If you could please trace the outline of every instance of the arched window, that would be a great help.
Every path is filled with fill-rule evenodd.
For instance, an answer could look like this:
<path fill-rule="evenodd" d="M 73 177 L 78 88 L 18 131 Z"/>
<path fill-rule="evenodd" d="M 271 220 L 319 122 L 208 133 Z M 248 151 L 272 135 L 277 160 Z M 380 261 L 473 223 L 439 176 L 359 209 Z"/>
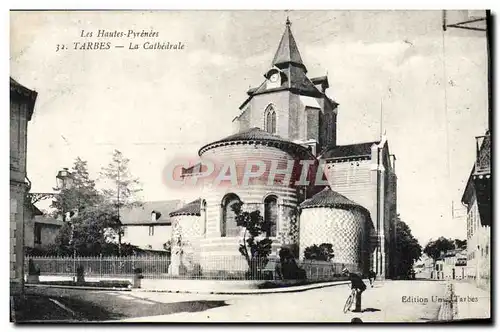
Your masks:
<path fill-rule="evenodd" d="M 228 194 L 223 198 L 222 203 L 222 209 L 221 232 L 221 237 L 231 237 L 238 236 L 240 231 L 239 227 L 236 223 L 236 215 L 232 208 L 236 204 L 242 202 L 237 195 L 233 194 Z"/>
<path fill-rule="evenodd" d="M 202 200 L 201 205 L 202 228 L 202 235 L 206 235 L 207 225 L 207 218 L 206 205 L 206 201 L 204 200 Z"/>
<path fill-rule="evenodd" d="M 278 212 L 277 197 L 275 196 L 269 196 L 265 198 L 264 203 L 264 220 L 269 223 L 270 223 L 270 227 L 269 230 L 266 235 L 269 237 L 276 237 L 277 235 L 277 228 Z"/>
<path fill-rule="evenodd" d="M 276 132 L 276 112 L 273 106 L 274 105 L 269 105 L 266 109 L 264 116 L 265 116 L 265 130 L 271 134 L 275 134 Z"/>

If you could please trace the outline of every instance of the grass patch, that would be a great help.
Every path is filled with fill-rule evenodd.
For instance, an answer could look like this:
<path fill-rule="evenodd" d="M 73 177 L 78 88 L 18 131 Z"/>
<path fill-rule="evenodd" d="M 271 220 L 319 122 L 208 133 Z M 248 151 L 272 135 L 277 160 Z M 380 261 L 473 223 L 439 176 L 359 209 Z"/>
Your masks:
<path fill-rule="evenodd" d="M 127 288 L 132 284 L 128 281 L 116 280 L 103 280 L 99 281 L 91 282 L 93 281 L 87 281 L 83 283 L 78 283 L 74 281 L 49 281 L 41 282 L 38 284 L 46 285 L 69 286 L 91 287 L 98 288 Z"/>

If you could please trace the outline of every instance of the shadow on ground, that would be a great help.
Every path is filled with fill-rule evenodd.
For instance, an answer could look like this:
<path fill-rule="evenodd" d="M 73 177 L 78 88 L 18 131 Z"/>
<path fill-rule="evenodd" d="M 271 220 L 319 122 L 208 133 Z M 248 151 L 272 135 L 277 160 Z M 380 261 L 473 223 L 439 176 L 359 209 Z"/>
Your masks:
<path fill-rule="evenodd" d="M 12 309 L 14 310 L 13 321 L 16 323 L 28 323 L 48 321 L 55 322 L 59 321 L 64 322 L 77 321 L 102 320 L 119 319 L 125 317 L 119 314 L 114 313 L 98 307 L 88 302 L 72 298 L 70 306 L 64 299 L 37 295 L 25 295 L 27 296 L 17 297 L 13 299 Z M 65 309 L 57 304 L 54 300 L 63 305 L 68 307 L 71 311 Z"/>
<path fill-rule="evenodd" d="M 229 305 L 224 301 L 190 301 L 171 303 L 157 303 L 149 305 L 134 305 L 130 307 L 117 306 L 111 309 L 109 305 L 101 305 L 97 303 L 75 298 L 47 296 L 29 296 L 19 297 L 14 300 L 13 307 L 15 314 L 12 320 L 17 324 L 28 324 L 48 322 L 55 323 L 72 323 L 110 321 L 132 318 L 172 314 L 183 312 L 198 312 Z M 70 310 L 65 309 L 53 302 L 55 300 Z"/>
<path fill-rule="evenodd" d="M 372 308 L 366 308 L 361 311 L 362 312 L 376 312 L 381 311 L 380 309 Z"/>
<path fill-rule="evenodd" d="M 106 320 L 110 321 L 128 318 L 146 317 L 162 315 L 166 315 L 184 312 L 199 312 L 230 305 L 223 301 L 216 301 L 201 300 L 197 301 L 190 301 L 170 303 L 156 303 L 152 305 L 137 305 L 135 310 L 126 310 L 116 316 L 114 311 L 108 318 L 94 319 L 99 321 Z"/>

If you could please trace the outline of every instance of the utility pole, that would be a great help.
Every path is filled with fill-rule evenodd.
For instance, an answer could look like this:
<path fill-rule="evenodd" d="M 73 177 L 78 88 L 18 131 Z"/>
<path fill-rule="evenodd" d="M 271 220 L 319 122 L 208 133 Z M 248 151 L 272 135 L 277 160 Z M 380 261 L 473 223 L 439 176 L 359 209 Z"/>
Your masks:
<path fill-rule="evenodd" d="M 486 32 L 487 59 L 488 81 L 488 133 L 492 132 L 491 131 L 492 109 L 492 85 L 493 81 L 492 76 L 493 69 L 492 67 L 491 44 L 492 35 L 491 32 L 492 19 L 491 14 L 491 10 L 485 10 L 485 16 L 483 17 L 475 18 L 464 21 L 458 22 L 450 25 L 447 19 L 446 10 L 443 10 L 442 15 L 442 19 L 443 23 L 442 27 L 445 32 L 450 28 L 467 30 L 474 31 Z M 470 26 L 470 24 L 476 23 L 485 21 L 487 27 L 482 28 Z"/>
<path fill-rule="evenodd" d="M 117 169 L 117 204 L 118 224 L 118 256 L 121 257 L 121 236 L 120 217 L 120 165 L 118 162 Z"/>

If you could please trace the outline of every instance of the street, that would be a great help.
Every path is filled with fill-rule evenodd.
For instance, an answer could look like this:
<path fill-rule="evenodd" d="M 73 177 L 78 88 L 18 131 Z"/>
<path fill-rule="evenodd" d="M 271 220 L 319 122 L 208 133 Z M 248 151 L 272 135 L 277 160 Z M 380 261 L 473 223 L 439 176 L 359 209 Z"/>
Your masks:
<path fill-rule="evenodd" d="M 390 281 L 376 282 L 373 289 L 369 287 L 363 294 L 361 313 L 343 313 L 343 307 L 350 290 L 349 285 L 343 285 L 292 293 L 283 293 L 252 295 L 218 295 L 159 293 L 134 291 L 130 292 L 108 291 L 91 291 L 68 289 L 44 288 L 29 288 L 29 293 L 47 296 L 55 300 L 73 314 L 67 319 L 75 321 L 171 322 L 350 322 L 352 318 L 359 317 L 364 322 L 422 322 L 436 320 L 440 303 L 431 301 L 432 297 L 443 297 L 445 287 L 442 281 Z M 426 303 L 407 300 L 416 298 L 429 299 Z"/>

